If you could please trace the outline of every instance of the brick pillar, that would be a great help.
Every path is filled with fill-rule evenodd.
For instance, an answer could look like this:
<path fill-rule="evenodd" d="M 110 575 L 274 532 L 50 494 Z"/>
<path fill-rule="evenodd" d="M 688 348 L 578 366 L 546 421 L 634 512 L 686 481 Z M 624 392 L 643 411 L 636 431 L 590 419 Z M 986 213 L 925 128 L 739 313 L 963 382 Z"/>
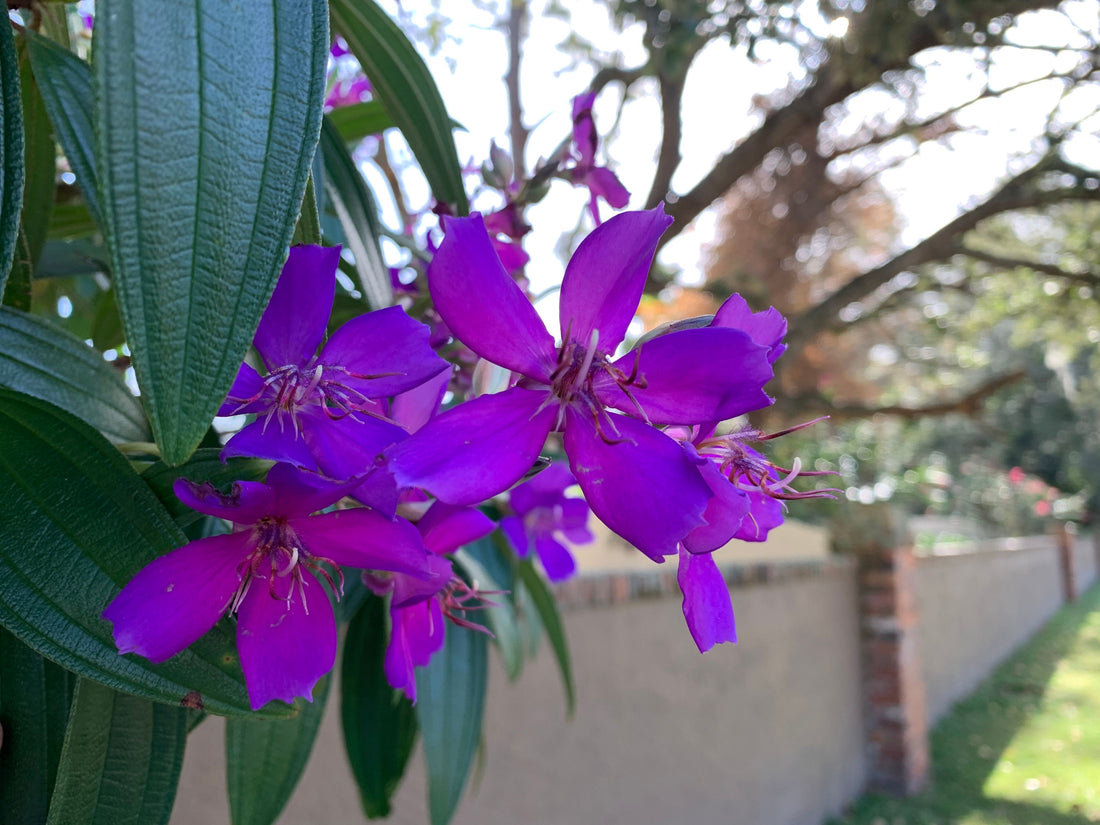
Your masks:
<path fill-rule="evenodd" d="M 885 505 L 849 506 L 833 530 L 835 549 L 857 556 L 865 725 L 870 789 L 897 795 L 917 794 L 927 783 L 929 763 L 928 727 L 925 694 L 918 640 L 918 614 L 915 590 L 915 558 L 904 515 Z"/>
<path fill-rule="evenodd" d="M 1066 521 L 1057 521 L 1052 529 L 1056 540 L 1060 570 L 1062 578 L 1064 599 L 1067 603 L 1075 601 L 1077 596 L 1074 545 L 1073 537 L 1068 530 Z"/>

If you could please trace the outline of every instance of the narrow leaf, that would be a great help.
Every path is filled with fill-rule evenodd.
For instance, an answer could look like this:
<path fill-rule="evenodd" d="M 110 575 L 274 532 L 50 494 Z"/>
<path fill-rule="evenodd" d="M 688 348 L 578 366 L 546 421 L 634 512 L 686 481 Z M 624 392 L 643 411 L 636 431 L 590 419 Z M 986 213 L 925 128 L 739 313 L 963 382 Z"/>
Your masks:
<path fill-rule="evenodd" d="M 40 398 L 66 410 L 102 432 L 109 439 L 117 442 L 148 441 L 150 437 L 147 422 L 140 403 L 129 391 L 115 370 L 103 359 L 102 355 L 44 319 L 9 308 L 0 308 L 0 386 Z"/>
<path fill-rule="evenodd" d="M 468 213 L 468 204 L 463 184 L 461 168 L 452 133 L 452 124 L 439 91 L 425 63 L 404 33 L 373 0 L 333 0 L 330 4 L 333 26 L 344 37 L 372 85 L 372 92 L 404 135 L 437 199 L 453 205 L 459 215 Z"/>
<path fill-rule="evenodd" d="M 77 683 L 62 753 L 62 759 L 46 825 L 158 825 L 168 822 L 174 801 L 186 744 L 187 711 L 183 708 L 170 707 L 118 692 L 90 680 L 82 679 Z"/>
<path fill-rule="evenodd" d="M 319 133 L 328 38 L 325 0 L 236 2 L 217 0 L 165 3 L 160 0 L 100 0 L 95 27 L 96 162 L 115 287 L 139 382 L 164 461 L 179 465 L 195 449 L 231 385 L 272 292 L 294 231 Z"/>
<path fill-rule="evenodd" d="M 428 666 L 417 671 L 417 716 L 423 736 L 423 747 L 427 765 L 428 801 L 431 825 L 448 825 L 456 810 L 480 740 L 487 685 L 488 637 L 483 633 L 448 623 L 445 646 L 432 659 Z"/>
<path fill-rule="evenodd" d="M 40 656 L 9 633 L 0 628 L 0 726 L 3 732 L 3 743 L 0 749 L 0 809 L 7 823 L 40 823 L 45 821 L 59 763 L 75 678 L 72 674 Z"/>
<path fill-rule="evenodd" d="M 24 180 L 24 147 L 18 62 L 11 24 L 0 26 L 0 294 L 3 294 L 13 259 L 20 222 Z"/>
<path fill-rule="evenodd" d="M 491 539 L 482 539 L 453 554 L 456 560 L 466 573 L 471 583 L 477 590 L 489 593 L 484 598 L 486 604 L 493 603 L 476 614 L 478 618 L 484 616 L 509 679 L 514 680 L 520 675 L 523 663 L 523 642 L 517 621 L 515 609 L 508 592 L 512 586 L 500 578 L 500 569 L 490 572 L 496 551 Z"/>
<path fill-rule="evenodd" d="M 339 218 L 347 245 L 355 258 L 355 267 L 363 294 L 372 309 L 380 309 L 393 304 L 392 282 L 378 243 L 381 228 L 376 205 L 364 180 L 336 129 L 326 117 L 322 127 L 320 147 L 324 164 L 324 184 L 327 201 Z"/>
<path fill-rule="evenodd" d="M 56 152 L 49 120 L 29 65 L 26 44 L 20 40 L 17 44 L 24 134 L 24 187 L 18 238 L 8 282 L 4 289 L 3 304 L 27 311 L 31 305 L 31 280 L 44 244 L 54 202 L 56 167 Z"/>
<path fill-rule="evenodd" d="M 227 722 L 225 736 L 227 771 L 226 777 L 232 825 L 272 825 L 289 800 L 304 770 L 315 741 L 325 708 L 331 679 L 326 675 L 315 688 L 313 702 L 297 699 L 298 715 L 286 720 L 254 720 L 232 719 Z"/>
<path fill-rule="evenodd" d="M 293 244 L 321 245 L 322 237 L 317 200 L 315 194 L 314 178 L 311 174 L 307 180 L 307 184 L 298 222 L 295 228 L 293 239 Z"/>
<path fill-rule="evenodd" d="M 61 45 L 27 30 L 24 34 L 32 69 L 41 93 L 42 100 L 52 122 L 59 141 L 83 195 L 87 209 L 96 224 L 102 226 L 94 148 L 92 71 L 88 64 Z"/>
<path fill-rule="evenodd" d="M 327 116 L 332 122 L 343 140 L 347 143 L 354 143 L 369 135 L 378 134 L 395 125 L 380 101 L 370 100 L 339 107 L 332 110 Z"/>
<path fill-rule="evenodd" d="M 100 615 L 119 590 L 144 564 L 184 543 L 185 538 L 168 513 L 116 449 L 89 426 L 60 409 L 26 395 L 0 389 L 0 522 L 5 526 L 0 546 L 0 624 L 41 654 L 72 671 L 118 689 L 171 705 L 203 703 L 208 711 L 228 715 L 251 715 L 232 635 L 220 624 L 184 652 L 157 666 L 136 655 L 120 656 L 113 642 L 111 627 Z M 289 715 L 289 708 L 273 704 L 263 713 L 273 717 Z"/>
<path fill-rule="evenodd" d="M 529 594 L 552 646 L 560 671 L 566 698 L 567 713 L 571 717 L 575 709 L 575 688 L 568 642 L 553 593 L 530 559 L 520 561 L 518 568 L 520 578 Z"/>
<path fill-rule="evenodd" d="M 345 745 L 350 765 L 359 788 L 361 802 L 366 815 L 371 818 L 386 818 L 391 812 L 391 801 L 405 772 L 417 734 L 417 719 L 412 704 L 402 692 L 393 690 L 386 680 L 383 667 L 387 638 L 388 613 L 383 599 L 370 595 L 350 622 L 344 644 L 341 669 L 341 713 Z"/>

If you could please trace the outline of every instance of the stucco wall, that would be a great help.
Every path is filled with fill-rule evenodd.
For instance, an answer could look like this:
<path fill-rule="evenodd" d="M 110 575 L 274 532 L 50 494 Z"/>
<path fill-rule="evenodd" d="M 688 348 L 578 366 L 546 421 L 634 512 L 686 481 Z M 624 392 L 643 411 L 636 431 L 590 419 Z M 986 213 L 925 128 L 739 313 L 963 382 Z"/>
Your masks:
<path fill-rule="evenodd" d="M 846 562 L 833 562 L 784 580 L 733 588 L 740 641 L 700 656 L 683 624 L 678 598 L 667 596 L 612 606 L 566 610 L 565 619 L 572 647 L 578 694 L 577 718 L 567 723 L 558 675 L 547 650 L 529 667 L 515 686 L 494 668 L 486 730 L 486 770 L 479 790 L 464 800 L 454 825 L 556 824 L 651 825 L 684 822 L 704 825 L 816 825 L 860 792 L 865 776 L 854 569 Z M 343 754 L 335 703 L 327 716 L 309 770 L 280 822 L 284 825 L 339 825 L 363 822 Z M 226 823 L 221 720 L 210 719 L 191 735 L 173 825 L 220 825 Z M 422 771 L 418 762 L 411 767 L 391 821 L 399 825 L 426 823 Z"/>
<path fill-rule="evenodd" d="M 1062 605 L 1063 596 L 1057 549 L 1053 538 L 1042 537 L 1026 541 L 1022 549 L 983 551 L 953 556 L 933 556 L 918 558 L 916 587 L 919 616 L 919 647 L 925 681 L 929 721 L 934 723 L 958 700 L 968 694 L 992 668 L 1029 637 Z"/>

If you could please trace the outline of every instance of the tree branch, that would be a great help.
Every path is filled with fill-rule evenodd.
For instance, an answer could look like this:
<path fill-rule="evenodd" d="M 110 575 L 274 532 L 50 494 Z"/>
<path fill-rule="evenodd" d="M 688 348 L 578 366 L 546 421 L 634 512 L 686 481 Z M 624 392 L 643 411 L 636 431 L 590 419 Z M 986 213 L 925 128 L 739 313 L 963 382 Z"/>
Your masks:
<path fill-rule="evenodd" d="M 1028 268 L 1036 272 L 1071 282 L 1094 287 L 1100 287 L 1100 272 L 1089 270 L 1081 272 L 1075 272 L 1053 265 L 1031 260 L 1019 259 L 1002 256 L 963 246 L 959 246 L 955 253 L 1004 269 Z"/>
<path fill-rule="evenodd" d="M 957 412 L 970 416 L 978 414 L 987 399 L 1002 389 L 1026 378 L 1026 370 L 1021 369 L 998 376 L 959 398 L 939 401 L 925 406 L 913 407 L 902 405 L 835 405 L 822 395 L 814 393 L 787 397 L 782 400 L 781 411 L 796 410 L 799 416 L 804 417 L 820 414 L 828 415 L 832 421 L 866 418 L 876 415 L 887 415 L 912 420 L 930 416 L 939 416 Z"/>
<path fill-rule="evenodd" d="M 507 28 L 509 51 L 509 63 L 505 80 L 509 99 L 509 129 L 512 155 L 516 181 L 521 182 L 528 176 L 525 158 L 526 145 L 529 133 L 523 122 L 523 111 L 520 93 L 520 80 L 521 46 L 525 36 L 528 17 L 528 8 L 526 0 L 511 0 Z"/>
<path fill-rule="evenodd" d="M 1050 190 L 1033 185 L 1045 172 L 1064 171 L 1070 174 L 1088 173 L 1070 166 L 1050 154 L 1044 160 L 1012 178 L 983 203 L 960 215 L 921 242 L 877 267 L 857 276 L 835 292 L 797 318 L 791 319 L 789 346 L 796 349 L 803 346 L 818 333 L 830 326 L 843 308 L 866 297 L 900 273 L 929 262 L 947 259 L 958 250 L 958 239 L 986 218 L 1004 212 L 1070 200 L 1100 200 L 1100 191 L 1084 188 Z"/>
<path fill-rule="evenodd" d="M 660 73 L 658 79 L 662 111 L 662 140 L 656 169 L 649 193 L 646 198 L 645 209 L 652 209 L 662 202 L 668 192 L 672 178 L 681 161 L 680 149 L 682 134 L 682 103 L 687 66 L 673 74 Z"/>

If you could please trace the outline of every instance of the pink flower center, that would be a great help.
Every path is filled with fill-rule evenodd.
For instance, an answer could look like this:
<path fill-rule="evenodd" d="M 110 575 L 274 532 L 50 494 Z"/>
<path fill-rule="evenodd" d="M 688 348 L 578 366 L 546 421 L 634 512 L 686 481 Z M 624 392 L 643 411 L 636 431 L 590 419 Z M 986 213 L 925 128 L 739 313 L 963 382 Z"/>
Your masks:
<path fill-rule="evenodd" d="M 293 529 L 284 518 L 264 517 L 250 527 L 256 542 L 254 550 L 237 568 L 241 581 L 230 605 L 230 613 L 236 613 L 255 581 L 267 581 L 269 597 L 287 602 L 288 610 L 296 588 L 307 613 L 303 567 L 324 579 L 338 600 L 343 592 L 343 575 L 338 566 L 331 560 L 310 555 Z M 336 582 L 322 564 L 328 565 L 337 574 Z"/>

